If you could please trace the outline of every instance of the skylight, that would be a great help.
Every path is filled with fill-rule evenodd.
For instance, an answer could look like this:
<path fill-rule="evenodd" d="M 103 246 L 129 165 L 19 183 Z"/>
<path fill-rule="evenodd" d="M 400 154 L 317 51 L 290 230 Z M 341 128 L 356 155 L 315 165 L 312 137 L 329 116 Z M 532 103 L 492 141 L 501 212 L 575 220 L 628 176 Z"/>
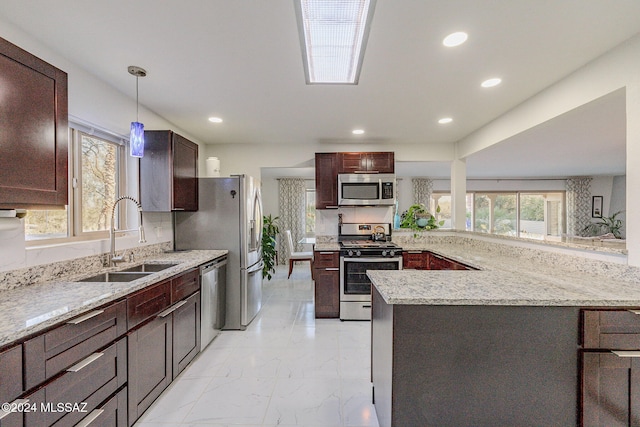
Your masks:
<path fill-rule="evenodd" d="M 359 77 L 371 21 L 376 0 L 294 0 L 295 4 L 301 41 L 307 84 L 357 84 Z"/>

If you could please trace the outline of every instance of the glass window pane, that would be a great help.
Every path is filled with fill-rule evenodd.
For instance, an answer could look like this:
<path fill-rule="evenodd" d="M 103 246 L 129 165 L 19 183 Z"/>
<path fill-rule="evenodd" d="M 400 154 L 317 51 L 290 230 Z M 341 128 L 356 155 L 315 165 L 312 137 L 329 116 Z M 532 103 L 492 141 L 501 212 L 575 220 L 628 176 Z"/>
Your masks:
<path fill-rule="evenodd" d="M 516 230 L 517 230 L 516 223 L 517 218 L 516 203 L 516 194 L 500 194 L 495 196 L 495 205 L 493 210 L 494 214 L 494 230 L 495 234 L 515 236 L 517 235 Z"/>
<path fill-rule="evenodd" d="M 520 194 L 520 236 L 525 238 L 540 239 L 545 239 L 551 237 L 555 237 L 560 238 L 564 230 L 564 193 L 560 192 L 553 193 Z"/>
<path fill-rule="evenodd" d="M 545 200 L 544 196 L 540 194 L 520 194 L 520 237 L 536 239 L 543 239 L 546 233 L 545 226 L 544 206 Z"/>
<path fill-rule="evenodd" d="M 315 235 L 315 218 L 316 214 L 315 203 L 315 190 L 311 189 L 308 189 L 305 194 L 306 194 L 306 201 L 305 224 L 305 234 L 311 236 Z"/>
<path fill-rule="evenodd" d="M 81 155 L 82 173 L 81 177 L 82 187 L 82 232 L 108 230 L 110 223 L 110 210 L 117 193 L 117 159 L 118 147 L 114 144 L 82 133 Z"/>
<path fill-rule="evenodd" d="M 468 232 L 473 230 L 472 223 L 474 204 L 473 203 L 474 199 L 474 195 L 473 193 L 470 193 L 466 194 L 466 224 L 465 228 Z"/>
<path fill-rule="evenodd" d="M 476 194 L 474 207 L 475 213 L 474 231 L 487 233 L 491 232 L 490 229 L 490 212 L 491 206 L 490 201 L 488 196 L 483 194 Z"/>
<path fill-rule="evenodd" d="M 33 240 L 59 238 L 63 238 L 68 236 L 68 219 L 67 205 L 64 210 L 28 210 L 24 219 L 25 223 L 25 240 Z"/>
<path fill-rule="evenodd" d="M 446 228 L 451 228 L 451 194 L 446 194 L 432 193 L 430 200 L 429 212 L 436 217 L 437 223 L 439 227 Z M 443 225 L 439 225 L 440 221 L 444 221 Z M 437 212 L 439 206 L 441 212 Z"/>

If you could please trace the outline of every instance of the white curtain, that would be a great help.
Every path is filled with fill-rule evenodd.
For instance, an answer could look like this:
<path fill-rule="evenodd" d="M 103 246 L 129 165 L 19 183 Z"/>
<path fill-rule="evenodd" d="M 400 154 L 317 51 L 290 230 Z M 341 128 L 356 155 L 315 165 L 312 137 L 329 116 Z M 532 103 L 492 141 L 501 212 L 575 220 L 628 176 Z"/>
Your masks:
<path fill-rule="evenodd" d="M 305 236 L 305 204 L 306 182 L 303 178 L 283 178 L 279 180 L 279 221 L 281 234 L 278 241 L 278 259 L 280 264 L 288 264 L 289 256 L 290 252 L 286 241 L 285 230 L 291 230 L 292 237 L 295 251 L 302 251 L 301 245 L 296 242 Z"/>
<path fill-rule="evenodd" d="M 591 202 L 592 202 L 590 185 L 592 178 L 588 177 L 574 178 L 567 179 L 566 184 L 567 221 L 567 235 L 572 236 L 585 236 L 584 229 L 591 221 Z"/>
<path fill-rule="evenodd" d="M 426 178 L 412 178 L 412 181 L 414 204 L 423 204 L 428 210 L 430 203 L 430 198 L 432 194 L 433 188 L 433 180 Z"/>

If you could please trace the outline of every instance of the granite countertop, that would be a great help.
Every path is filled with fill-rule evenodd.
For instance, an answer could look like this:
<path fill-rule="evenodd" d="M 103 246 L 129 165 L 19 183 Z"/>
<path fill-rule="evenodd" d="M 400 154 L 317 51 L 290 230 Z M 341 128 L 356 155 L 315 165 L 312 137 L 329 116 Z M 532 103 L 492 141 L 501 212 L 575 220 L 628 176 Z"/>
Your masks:
<path fill-rule="evenodd" d="M 427 250 L 480 269 L 476 271 L 470 270 L 425 270 L 369 271 L 368 275 L 386 302 L 390 304 L 423 305 L 510 305 L 533 306 L 640 306 L 640 287 L 632 280 L 613 279 L 608 277 L 605 264 L 602 271 L 583 272 L 564 268 L 559 264 L 545 263 L 544 259 L 528 260 L 496 254 L 486 250 L 480 250 L 461 245 L 416 245 L 402 245 L 405 250 Z"/>
<path fill-rule="evenodd" d="M 116 268 L 107 268 L 69 277 L 65 279 L 26 286 L 0 292 L 0 347 L 28 336 L 94 308 L 116 300 L 156 282 L 175 275 L 227 254 L 228 250 L 193 250 L 191 251 L 168 252 L 154 255 L 134 263 L 124 264 Z M 121 270 L 143 263 L 176 263 L 174 266 L 129 282 L 79 282 L 80 279 L 104 272 Z"/>
<path fill-rule="evenodd" d="M 328 242 L 324 243 L 316 243 L 314 246 L 314 251 L 338 251 L 340 250 L 340 246 L 338 242 Z"/>

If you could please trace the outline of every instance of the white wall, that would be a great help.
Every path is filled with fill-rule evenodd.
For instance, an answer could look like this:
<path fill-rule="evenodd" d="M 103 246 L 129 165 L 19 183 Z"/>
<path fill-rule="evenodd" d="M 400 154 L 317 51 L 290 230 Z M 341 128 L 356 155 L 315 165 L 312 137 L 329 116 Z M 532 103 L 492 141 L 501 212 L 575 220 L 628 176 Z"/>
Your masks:
<path fill-rule="evenodd" d="M 10 24 L 0 21 L 0 36 L 68 73 L 69 115 L 85 122 L 124 136 L 128 134 L 130 123 L 135 116 L 136 107 L 134 93 L 126 94 L 119 92 L 77 65 L 72 63 Z M 109 251 L 108 240 L 75 242 L 61 245 L 50 245 L 34 247 L 25 247 L 24 227 L 22 223 L 19 229 L 10 231 L 0 231 L 0 271 L 9 270 L 103 253 Z M 147 244 L 170 241 L 172 237 L 170 214 L 154 214 L 148 213 L 144 215 Z M 191 139 L 188 134 L 140 105 L 140 119 L 145 125 L 145 129 L 172 129 Z M 127 173 L 129 178 L 127 192 L 132 195 L 138 195 L 137 176 L 137 159 L 128 158 Z M 138 246 L 137 233 L 128 233 L 128 236 L 117 238 L 116 247 L 120 250 Z M 204 157 L 201 156 L 200 170 L 204 172 Z M 136 228 L 137 216 L 134 212 L 131 217 Z"/>
<path fill-rule="evenodd" d="M 626 192 L 627 244 L 629 265 L 640 266 L 640 199 L 633 194 L 631 189 L 640 187 L 640 34 L 624 43 L 548 88 L 457 143 L 458 154 L 460 158 L 465 158 L 474 153 L 504 140 L 582 105 L 621 88 L 625 88 L 626 100 L 627 139 L 626 143 L 627 175 Z"/>

